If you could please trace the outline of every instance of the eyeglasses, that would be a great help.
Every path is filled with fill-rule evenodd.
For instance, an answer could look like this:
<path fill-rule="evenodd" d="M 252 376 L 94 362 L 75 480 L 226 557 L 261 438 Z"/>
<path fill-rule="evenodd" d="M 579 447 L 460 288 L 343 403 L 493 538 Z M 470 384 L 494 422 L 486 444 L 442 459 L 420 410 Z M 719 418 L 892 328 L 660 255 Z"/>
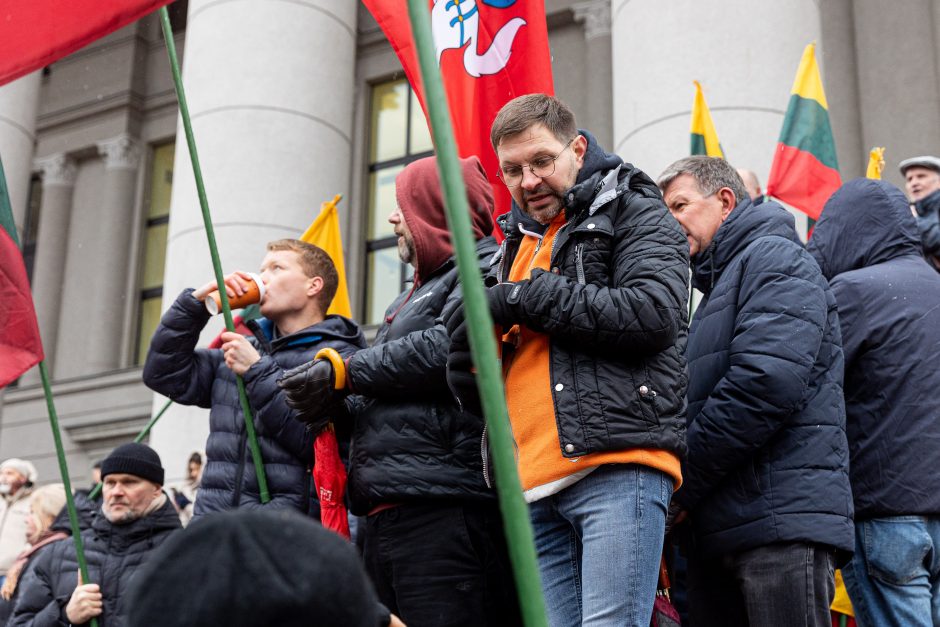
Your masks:
<path fill-rule="evenodd" d="M 555 171 L 556 161 L 560 156 L 571 144 L 575 138 L 571 138 L 565 145 L 555 156 L 543 156 L 538 158 L 526 165 L 508 165 L 501 168 L 497 173 L 497 175 L 509 189 L 519 186 L 522 182 L 524 175 L 524 168 L 529 168 L 533 175 L 543 179 L 553 175 Z"/>

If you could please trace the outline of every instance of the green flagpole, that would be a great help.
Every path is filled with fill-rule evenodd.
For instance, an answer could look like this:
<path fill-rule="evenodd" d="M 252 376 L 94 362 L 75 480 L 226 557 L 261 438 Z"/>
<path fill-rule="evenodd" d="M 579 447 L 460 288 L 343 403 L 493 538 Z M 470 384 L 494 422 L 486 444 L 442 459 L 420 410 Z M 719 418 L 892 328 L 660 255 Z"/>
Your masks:
<path fill-rule="evenodd" d="M 134 443 L 139 443 L 148 435 L 152 428 L 174 402 L 172 400 L 168 400 L 159 411 L 147 424 L 144 428 L 133 440 Z M 94 500 L 102 490 L 103 483 L 99 481 L 88 494 L 89 499 Z"/>
<path fill-rule="evenodd" d="M 477 381 L 494 456 L 495 475 L 504 528 L 514 572 L 522 616 L 526 627 L 540 627 L 548 625 L 545 611 L 528 508 L 523 497 L 514 458 L 507 411 L 493 330 L 493 322 L 488 309 L 473 239 L 465 188 L 461 173 L 444 87 L 435 55 L 427 0 L 408 0 L 409 13 L 421 70 L 439 172 L 444 194 L 447 219 L 456 253 L 459 277 L 462 288 L 471 349 L 477 372 Z"/>
<path fill-rule="evenodd" d="M 92 583 L 89 576 L 85 557 L 78 516 L 72 492 L 70 478 L 63 446 L 50 383 L 46 366 L 44 359 L 39 364 L 40 374 L 59 466 L 60 474 L 64 487 L 69 520 L 81 578 L 84 584 Z M 0 159 L 0 211 L 12 214 L 4 171 Z M 16 231 L 15 224 L 11 234 L 16 246 L 20 245 Z M 98 627 L 97 618 L 92 618 L 89 622 L 92 627 Z"/>
<path fill-rule="evenodd" d="M 163 6 L 159 10 L 162 27 L 177 95 L 179 107 L 190 155 L 213 267 L 220 295 L 225 325 L 229 333 L 235 330 L 216 241 L 203 180 L 177 55 L 167 8 Z M 238 394 L 245 421 L 249 445 L 259 487 L 261 503 L 266 503 L 271 500 L 264 471 L 260 448 L 258 444 L 251 410 L 242 377 L 236 376 Z"/>

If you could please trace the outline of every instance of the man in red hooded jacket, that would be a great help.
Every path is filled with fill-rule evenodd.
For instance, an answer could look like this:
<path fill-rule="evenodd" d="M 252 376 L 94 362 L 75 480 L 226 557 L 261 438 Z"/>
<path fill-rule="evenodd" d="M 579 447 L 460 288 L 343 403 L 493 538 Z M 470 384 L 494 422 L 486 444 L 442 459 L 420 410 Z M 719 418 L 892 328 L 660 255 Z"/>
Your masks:
<path fill-rule="evenodd" d="M 367 516 L 363 556 L 381 601 L 408 625 L 458 626 L 520 625 L 495 492 L 484 477 L 483 418 L 458 406 L 449 390 L 445 374 L 450 341 L 441 314 L 457 306 L 461 298 L 453 249 L 447 227 L 435 158 L 427 158 L 409 164 L 396 178 L 397 209 L 388 217 L 398 238 L 399 257 L 414 268 L 413 282 L 389 307 L 372 347 L 355 353 L 345 364 L 345 374 L 334 371 L 335 365 L 323 358 L 286 374 L 281 382 L 300 419 L 315 424 L 333 399 L 328 389 L 345 379 L 345 406 L 353 422 L 348 491 L 352 513 Z M 461 161 L 481 269 L 486 270 L 498 246 L 492 236 L 493 193 L 476 156 Z"/>

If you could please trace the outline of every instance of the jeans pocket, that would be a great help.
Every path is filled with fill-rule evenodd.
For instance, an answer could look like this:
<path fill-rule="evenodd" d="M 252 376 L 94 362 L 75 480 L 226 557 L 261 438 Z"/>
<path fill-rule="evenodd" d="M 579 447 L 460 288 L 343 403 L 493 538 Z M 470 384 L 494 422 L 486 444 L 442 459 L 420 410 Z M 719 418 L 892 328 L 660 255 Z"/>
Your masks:
<path fill-rule="evenodd" d="M 918 517 L 908 517 L 875 518 L 858 524 L 862 532 L 862 541 L 867 573 L 872 577 L 891 585 L 905 585 L 925 570 L 924 560 L 931 547 L 930 538 L 926 531 L 924 520 Z"/>

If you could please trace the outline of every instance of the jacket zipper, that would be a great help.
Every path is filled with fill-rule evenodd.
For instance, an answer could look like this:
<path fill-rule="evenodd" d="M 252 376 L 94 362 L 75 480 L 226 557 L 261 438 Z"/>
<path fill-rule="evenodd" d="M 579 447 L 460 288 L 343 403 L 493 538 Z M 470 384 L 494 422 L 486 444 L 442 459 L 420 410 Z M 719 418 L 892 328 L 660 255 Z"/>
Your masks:
<path fill-rule="evenodd" d="M 481 440 L 481 452 L 483 476 L 485 483 L 488 488 L 493 488 L 493 487 L 489 471 L 489 463 L 487 445 L 488 440 L 487 437 L 487 433 L 488 425 L 484 425 Z"/>
<path fill-rule="evenodd" d="M 576 258 L 576 263 L 577 279 L 580 284 L 585 285 L 586 283 L 585 273 L 583 263 L 583 249 L 584 247 L 583 242 L 579 242 L 576 246 L 575 250 Z"/>

